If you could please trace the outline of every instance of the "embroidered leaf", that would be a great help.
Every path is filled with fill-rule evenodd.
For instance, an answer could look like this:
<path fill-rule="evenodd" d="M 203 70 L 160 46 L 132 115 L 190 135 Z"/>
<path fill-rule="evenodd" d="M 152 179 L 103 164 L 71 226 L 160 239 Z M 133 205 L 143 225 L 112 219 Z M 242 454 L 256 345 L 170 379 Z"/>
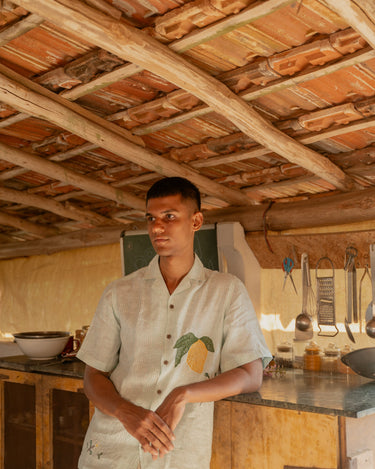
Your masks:
<path fill-rule="evenodd" d="M 197 341 L 199 339 L 192 333 L 190 332 L 186 334 L 178 339 L 174 346 L 174 348 L 178 348 L 187 346 L 190 347 L 193 343 Z"/>
<path fill-rule="evenodd" d="M 204 336 L 200 338 L 200 339 L 205 345 L 208 351 L 212 352 L 216 351 L 214 349 L 213 341 L 208 336 Z"/>
<path fill-rule="evenodd" d="M 179 365 L 183 356 L 188 352 L 189 348 L 189 346 L 184 346 L 186 347 L 181 346 L 183 347 L 178 348 L 176 353 L 175 362 L 175 367 Z"/>

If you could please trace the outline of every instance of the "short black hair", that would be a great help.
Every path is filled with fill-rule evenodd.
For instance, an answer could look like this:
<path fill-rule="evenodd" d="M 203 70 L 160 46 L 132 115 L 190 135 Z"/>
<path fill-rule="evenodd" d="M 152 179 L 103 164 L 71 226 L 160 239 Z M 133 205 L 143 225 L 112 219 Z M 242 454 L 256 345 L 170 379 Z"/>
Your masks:
<path fill-rule="evenodd" d="M 180 177 L 166 177 L 155 182 L 148 191 L 146 198 L 146 203 L 151 199 L 169 196 L 174 195 L 181 195 L 181 199 L 189 199 L 193 201 L 196 205 L 197 210 L 200 211 L 201 209 L 201 200 L 200 193 L 197 187 L 187 179 Z"/>

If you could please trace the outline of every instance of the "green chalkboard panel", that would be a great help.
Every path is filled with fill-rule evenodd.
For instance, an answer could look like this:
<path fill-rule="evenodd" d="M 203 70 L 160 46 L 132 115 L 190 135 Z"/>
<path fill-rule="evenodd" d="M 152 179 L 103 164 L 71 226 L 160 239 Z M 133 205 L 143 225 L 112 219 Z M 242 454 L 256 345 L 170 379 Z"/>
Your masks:
<path fill-rule="evenodd" d="M 140 232 L 134 233 L 130 232 L 124 232 L 121 236 L 121 240 L 123 271 L 125 276 L 147 265 L 156 254 L 149 239 L 147 232 Z M 195 233 L 194 248 L 195 252 L 201 260 L 205 267 L 214 270 L 219 270 L 216 229 L 216 225 L 204 225 L 199 231 Z"/>

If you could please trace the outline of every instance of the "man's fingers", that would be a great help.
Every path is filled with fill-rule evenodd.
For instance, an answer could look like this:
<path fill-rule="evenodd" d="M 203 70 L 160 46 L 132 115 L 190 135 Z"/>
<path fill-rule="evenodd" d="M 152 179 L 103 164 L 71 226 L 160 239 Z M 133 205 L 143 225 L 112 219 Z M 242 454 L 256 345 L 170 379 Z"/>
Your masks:
<path fill-rule="evenodd" d="M 156 449 L 165 453 L 169 451 L 173 450 L 174 446 L 170 439 L 163 430 L 162 430 L 155 424 L 149 431 L 147 437 L 151 445 L 156 448 Z M 174 436 L 172 432 L 172 437 L 174 440 Z"/>
<path fill-rule="evenodd" d="M 163 435 L 165 435 L 170 442 L 174 440 L 175 439 L 175 435 L 171 429 L 160 416 L 156 413 L 154 414 L 155 418 L 155 422 L 154 423 L 158 430 L 160 430 Z"/>
<path fill-rule="evenodd" d="M 144 452 L 150 453 L 152 456 L 153 460 L 155 460 L 159 457 L 161 458 L 166 454 L 168 453 L 168 450 L 162 445 L 159 450 L 153 446 L 153 444 L 147 440 L 145 440 L 145 443 L 141 445 L 142 448 Z"/>

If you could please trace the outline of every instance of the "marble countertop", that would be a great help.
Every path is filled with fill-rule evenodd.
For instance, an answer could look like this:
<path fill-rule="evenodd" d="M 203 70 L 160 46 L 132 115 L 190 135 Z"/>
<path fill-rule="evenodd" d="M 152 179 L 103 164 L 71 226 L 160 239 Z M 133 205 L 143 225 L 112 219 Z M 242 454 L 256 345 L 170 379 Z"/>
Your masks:
<path fill-rule="evenodd" d="M 287 370 L 286 372 L 269 377 L 264 378 L 262 387 L 258 392 L 238 395 L 227 399 L 237 402 L 302 411 L 356 418 L 367 416 L 375 413 L 375 380 L 370 380 L 354 374 L 333 374 L 318 372 L 309 372 L 302 370 Z M 78 378 L 83 378 L 84 364 L 75 358 L 65 360 L 61 358 L 47 361 L 31 360 L 24 355 L 20 356 L 0 357 L 0 368 Z"/>
<path fill-rule="evenodd" d="M 85 364 L 76 358 L 69 358 L 65 359 L 61 358 L 57 358 L 52 360 L 32 360 L 23 355 L 18 356 L 0 357 L 0 368 L 28 372 L 33 372 L 45 374 L 49 374 L 83 379 L 84 370 Z"/>
<path fill-rule="evenodd" d="M 234 401 L 279 408 L 356 418 L 367 416 L 375 413 L 375 381 L 353 374 L 333 374 L 300 370 L 289 370 L 284 373 L 273 377 L 265 377 L 261 389 L 257 393 L 242 394 L 229 398 Z"/>

